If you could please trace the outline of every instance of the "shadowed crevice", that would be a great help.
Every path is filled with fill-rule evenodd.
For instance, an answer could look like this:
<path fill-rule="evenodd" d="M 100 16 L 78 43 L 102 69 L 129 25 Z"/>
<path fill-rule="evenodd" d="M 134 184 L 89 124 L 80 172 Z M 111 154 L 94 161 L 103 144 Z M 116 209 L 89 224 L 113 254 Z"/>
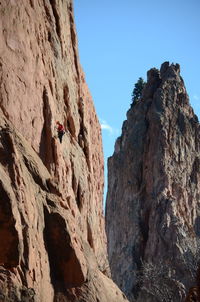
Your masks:
<path fill-rule="evenodd" d="M 47 209 L 48 208 L 44 208 L 44 217 L 45 221 L 44 236 L 45 246 L 48 254 L 50 267 L 50 271 L 51 281 L 56 291 L 64 291 L 67 289 L 78 286 L 81 286 L 84 281 L 84 277 L 82 271 L 81 266 L 74 250 L 71 244 L 71 240 L 67 228 L 66 223 L 63 217 L 61 217 L 59 213 L 49 213 Z"/>
<path fill-rule="evenodd" d="M 49 102 L 49 98 L 48 95 L 47 90 L 44 86 L 43 93 L 43 115 L 44 121 L 43 128 L 41 134 L 40 147 L 39 151 L 39 155 L 47 169 L 50 171 L 51 162 L 53 161 L 54 163 L 54 158 L 52 148 L 52 135 L 51 128 L 52 114 Z"/>
<path fill-rule="evenodd" d="M 11 202 L 8 192 L 5 189 L 2 182 L 0 180 L 0 242 L 0 264 L 9 269 L 9 268 L 16 267 L 19 263 L 19 248 L 18 250 L 19 241 L 18 234 L 15 227 L 15 220 L 13 216 Z"/>

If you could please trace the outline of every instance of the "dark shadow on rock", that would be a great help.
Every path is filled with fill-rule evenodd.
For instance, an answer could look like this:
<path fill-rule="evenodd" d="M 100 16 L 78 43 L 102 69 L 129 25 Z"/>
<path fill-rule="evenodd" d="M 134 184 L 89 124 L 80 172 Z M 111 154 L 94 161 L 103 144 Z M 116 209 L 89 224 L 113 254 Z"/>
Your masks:
<path fill-rule="evenodd" d="M 59 213 L 49 213 L 45 206 L 44 211 L 45 226 L 44 231 L 44 240 L 49 259 L 51 281 L 53 285 L 56 292 L 64 292 L 68 289 L 82 285 L 84 281 L 84 277 L 82 271 L 81 266 L 74 250 L 71 244 L 71 240 L 67 228 L 65 220 Z"/>
<path fill-rule="evenodd" d="M 52 114 L 49 102 L 49 99 L 47 91 L 45 87 L 44 86 L 43 95 L 43 112 L 44 122 L 42 131 L 41 136 L 40 144 L 39 155 L 42 160 L 44 164 L 50 172 L 50 166 L 51 162 L 54 162 L 53 158 L 52 143 L 52 133 L 51 128 Z"/>
<path fill-rule="evenodd" d="M 15 221 L 13 217 L 12 208 L 11 202 L 9 194 L 4 187 L 2 181 L 0 181 L 0 241 L 1 239 L 0 248 L 0 262 L 4 267 L 10 269 L 8 268 L 16 267 L 19 263 L 19 251 L 18 247 L 19 245 L 19 241 L 18 234 L 15 227 Z"/>

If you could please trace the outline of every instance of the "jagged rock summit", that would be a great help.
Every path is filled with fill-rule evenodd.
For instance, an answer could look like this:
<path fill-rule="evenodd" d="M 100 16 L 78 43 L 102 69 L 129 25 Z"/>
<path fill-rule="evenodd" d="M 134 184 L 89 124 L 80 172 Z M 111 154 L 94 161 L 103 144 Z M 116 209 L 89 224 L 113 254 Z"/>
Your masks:
<path fill-rule="evenodd" d="M 96 114 L 78 59 L 77 42 L 73 13 L 72 1 L 48 0 L 8 0 L 0 2 L 0 301 L 19 302 L 65 302 L 123 302 L 128 301 L 111 279 L 107 257 L 102 203 L 103 195 L 103 158 L 100 126 Z M 55 121 L 60 121 L 66 129 L 62 144 L 58 140 Z"/>
<path fill-rule="evenodd" d="M 180 75 L 180 65 L 165 62 L 159 71 L 154 68 L 147 72 L 147 84 L 143 90 L 141 99 L 133 104 L 127 113 L 127 120 L 123 123 L 122 134 L 116 141 L 114 155 L 108 159 L 108 189 L 106 205 L 106 228 L 108 239 L 108 251 L 112 277 L 117 284 L 126 294 L 130 301 L 182 301 L 188 289 L 194 281 L 189 265 L 195 258 L 196 249 L 199 242 L 200 232 L 200 131 L 198 119 L 190 105 L 183 80 Z M 155 281 L 154 268 L 160 280 Z M 163 280 L 162 270 L 165 270 Z M 165 300 L 162 295 L 166 293 Z"/>

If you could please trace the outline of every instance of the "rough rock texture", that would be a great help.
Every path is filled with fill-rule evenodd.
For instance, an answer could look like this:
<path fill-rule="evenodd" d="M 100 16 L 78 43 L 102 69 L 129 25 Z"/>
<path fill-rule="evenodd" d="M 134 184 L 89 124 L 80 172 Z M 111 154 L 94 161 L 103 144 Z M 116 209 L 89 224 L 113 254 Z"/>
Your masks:
<path fill-rule="evenodd" d="M 100 127 L 90 95 L 78 59 L 76 34 L 74 24 L 72 1 L 68 0 L 5 0 L 0 2 L 0 242 L 0 301 L 35 301 L 39 302 L 64 301 L 90 302 L 127 301 L 125 297 L 109 277 L 109 268 L 107 259 L 106 244 L 102 206 L 103 186 L 103 159 Z M 56 121 L 63 123 L 66 129 L 62 145 L 58 141 L 55 125 Z"/>
<path fill-rule="evenodd" d="M 179 285 L 180 294 L 177 289 L 173 291 L 179 296 L 169 301 L 180 301 L 185 294 L 185 286 L 186 290 L 192 285 L 187 266 L 183 260 L 189 245 L 195 245 L 200 235 L 200 202 L 200 130 L 198 119 L 194 114 L 189 102 L 182 78 L 180 76 L 180 66 L 165 62 L 161 67 L 160 71 L 154 68 L 147 73 L 148 80 L 141 99 L 131 107 L 127 114 L 127 120 L 123 123 L 122 134 L 116 141 L 114 154 L 108 160 L 108 190 L 106 206 L 106 228 L 108 239 L 108 249 L 111 272 L 113 279 L 125 293 L 131 301 L 158 301 L 140 291 L 142 285 L 138 283 L 137 271 L 141 271 L 142 262 L 158 265 L 161 269 L 163 265 L 171 268 L 172 277 Z"/>

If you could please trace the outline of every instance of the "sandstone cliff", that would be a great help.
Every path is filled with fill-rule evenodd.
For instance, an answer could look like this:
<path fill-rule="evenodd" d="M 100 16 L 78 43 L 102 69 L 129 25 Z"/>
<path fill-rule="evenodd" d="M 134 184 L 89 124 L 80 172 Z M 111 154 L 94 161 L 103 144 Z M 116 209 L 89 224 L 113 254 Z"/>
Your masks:
<path fill-rule="evenodd" d="M 102 205 L 103 187 L 103 158 L 100 126 L 95 111 L 79 62 L 77 48 L 77 41 L 73 15 L 72 0 L 48 0 L 5 0 L 0 2 L 0 242 L 0 301 L 35 301 L 39 302 L 64 301 L 90 302 L 127 301 L 125 297 L 109 277 Z M 57 121 L 63 123 L 66 130 L 62 144 L 59 143 L 55 127 Z"/>
<path fill-rule="evenodd" d="M 160 71 L 154 68 L 147 73 L 148 80 L 140 100 L 131 106 L 127 113 L 127 119 L 123 124 L 121 136 L 117 139 L 113 156 L 108 159 L 108 190 L 106 208 L 106 228 L 108 239 L 108 250 L 112 276 L 115 281 L 131 301 L 182 301 L 188 288 L 192 285 L 195 267 L 195 258 L 198 252 L 200 231 L 199 227 L 200 215 L 200 139 L 198 118 L 194 114 L 189 102 L 183 80 L 180 75 L 180 66 L 165 62 L 161 67 Z M 166 281 L 164 292 L 169 292 L 169 297 L 162 298 L 161 292 Z M 155 284 L 154 279 L 158 279 Z"/>

